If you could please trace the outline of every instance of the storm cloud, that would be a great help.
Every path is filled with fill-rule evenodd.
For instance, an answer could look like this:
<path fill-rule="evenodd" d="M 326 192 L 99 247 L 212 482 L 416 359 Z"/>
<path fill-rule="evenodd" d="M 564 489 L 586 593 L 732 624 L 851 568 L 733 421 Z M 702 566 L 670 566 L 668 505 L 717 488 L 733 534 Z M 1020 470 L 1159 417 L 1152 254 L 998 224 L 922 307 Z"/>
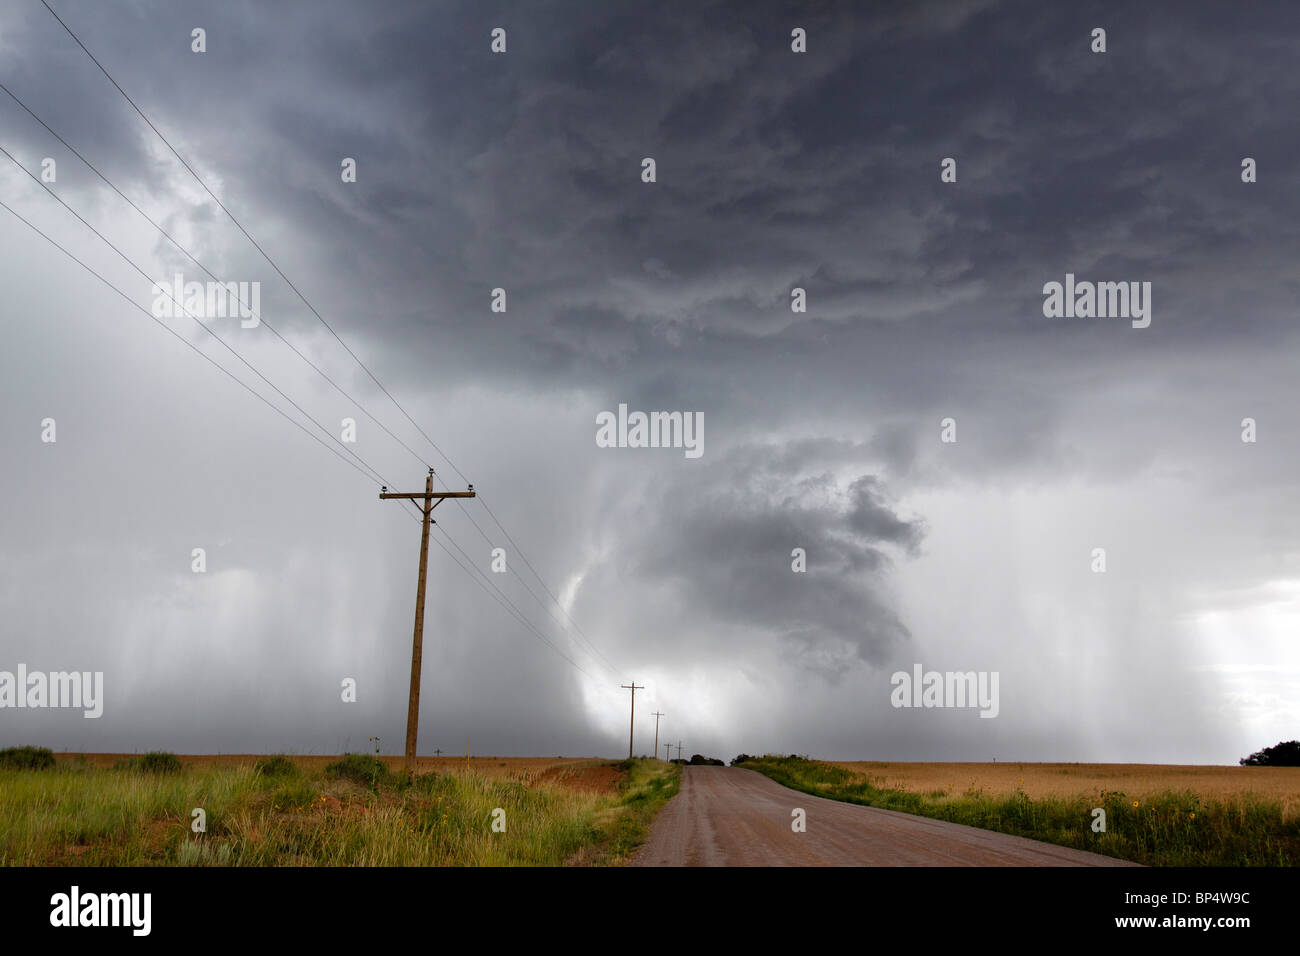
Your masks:
<path fill-rule="evenodd" d="M 51 3 L 384 388 L 378 387 L 39 3 L 0 6 L 0 81 L 221 279 L 261 282 L 262 315 L 364 407 L 341 395 L 266 330 L 210 325 L 335 435 L 344 417 L 358 422 L 356 453 L 390 485 L 414 492 L 433 464 L 441 488 L 474 482 L 481 501 L 441 506 L 432 550 L 420 748 L 505 753 L 619 753 L 631 679 L 693 752 L 794 751 L 844 758 L 1230 761 L 1295 732 L 1300 582 L 1297 554 L 1295 250 L 1300 244 L 1294 41 L 1300 14 L 1288 4 L 1168 3 L 733 3 Z M 134 310 L 7 212 L 0 210 L 5 464 L 0 522 L 0 668 L 104 670 L 105 715 L 0 711 L 0 737 L 61 748 L 334 752 L 402 741 L 419 527 L 410 513 Z M 56 160 L 55 191 L 155 279 L 207 277 L 11 99 L 0 95 L 0 143 L 31 173 Z M 148 309 L 151 286 L 7 160 L 0 159 L 0 198 Z M 890 708 L 889 674 L 918 662 L 938 670 L 999 670 L 999 717 Z M 1065 277 L 1152 283 L 1153 323 L 1044 317 L 1043 285 Z M 703 414 L 707 452 L 596 447 L 596 414 L 619 406 Z M 183 317 L 169 325 L 296 418 L 294 410 Z M 490 30 L 507 29 L 508 53 L 491 53 Z M 339 699 L 344 677 L 358 681 L 357 704 Z M 807 54 L 791 52 L 792 28 L 807 30 Z M 194 27 L 207 30 L 207 53 L 190 51 Z M 1107 52 L 1089 49 L 1095 27 L 1107 29 Z M 356 183 L 340 180 L 343 158 L 356 159 Z M 499 546 L 512 571 L 489 570 Z"/>

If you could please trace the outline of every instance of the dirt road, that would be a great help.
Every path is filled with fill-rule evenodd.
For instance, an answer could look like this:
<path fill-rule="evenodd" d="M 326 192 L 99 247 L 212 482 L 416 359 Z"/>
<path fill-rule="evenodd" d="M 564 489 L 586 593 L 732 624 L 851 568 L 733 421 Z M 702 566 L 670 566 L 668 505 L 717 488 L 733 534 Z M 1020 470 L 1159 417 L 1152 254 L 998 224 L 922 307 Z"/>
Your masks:
<path fill-rule="evenodd" d="M 1113 858 L 975 828 L 811 796 L 781 786 L 755 771 L 729 767 L 684 767 L 680 793 L 661 811 L 633 865 L 643 866 L 1136 866 Z M 806 812 L 806 832 L 792 832 L 793 810 L 800 807 Z"/>

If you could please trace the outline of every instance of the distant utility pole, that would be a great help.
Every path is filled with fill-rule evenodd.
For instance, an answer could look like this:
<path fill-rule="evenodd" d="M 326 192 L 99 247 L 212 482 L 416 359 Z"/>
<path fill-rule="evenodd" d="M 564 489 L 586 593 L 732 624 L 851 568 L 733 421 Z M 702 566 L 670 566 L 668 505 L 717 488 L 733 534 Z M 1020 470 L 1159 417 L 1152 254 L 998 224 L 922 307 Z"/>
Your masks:
<path fill-rule="evenodd" d="M 631 685 L 619 685 L 624 689 L 631 689 L 631 711 L 629 741 L 629 760 L 631 760 L 633 755 L 634 714 L 635 689 L 644 689 L 644 685 L 636 685 L 634 681 Z"/>
<path fill-rule="evenodd" d="M 671 754 L 672 744 L 669 742 L 665 742 L 665 754 L 666 752 L 665 760 L 670 762 L 671 758 Z"/>
<path fill-rule="evenodd" d="M 655 743 L 653 753 L 654 756 L 657 760 L 658 740 L 659 719 L 664 715 L 659 712 L 654 712 L 653 714 L 656 718 L 655 733 Z"/>
<path fill-rule="evenodd" d="M 385 485 L 381 490 L 380 499 L 421 499 L 422 529 L 416 604 L 405 752 L 405 769 L 409 775 L 414 772 L 417 746 L 419 699 L 422 662 L 422 650 L 428 549 L 432 510 L 446 498 L 472 498 L 476 496 L 471 484 L 466 492 L 433 492 L 434 469 L 430 466 L 424 493 L 389 493 Z"/>
<path fill-rule="evenodd" d="M 682 744 L 680 740 L 677 744 L 678 759 L 681 760 L 682 748 Z"/>

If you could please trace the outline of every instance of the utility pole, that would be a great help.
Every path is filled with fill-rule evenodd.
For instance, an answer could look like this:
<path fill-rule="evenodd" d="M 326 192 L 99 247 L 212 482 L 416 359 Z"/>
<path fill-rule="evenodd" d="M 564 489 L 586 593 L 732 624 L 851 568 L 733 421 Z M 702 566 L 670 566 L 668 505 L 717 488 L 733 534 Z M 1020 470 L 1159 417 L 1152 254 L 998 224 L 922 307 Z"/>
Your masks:
<path fill-rule="evenodd" d="M 677 744 L 678 759 L 680 760 L 682 751 L 682 744 L 680 740 Z"/>
<path fill-rule="evenodd" d="M 433 492 L 434 469 L 430 466 L 424 493 L 389 493 L 385 485 L 381 490 L 380 499 L 421 499 L 422 527 L 415 616 L 405 752 L 405 766 L 408 776 L 414 773 L 417 746 L 419 699 L 421 677 L 423 632 L 429 536 L 432 523 L 431 511 L 446 498 L 472 498 L 476 496 L 472 485 L 464 492 Z"/>
<path fill-rule="evenodd" d="M 629 760 L 631 760 L 633 755 L 634 714 L 635 689 L 644 689 L 644 685 L 636 685 L 634 681 L 629 685 L 619 685 L 624 689 L 631 689 L 631 710 L 629 740 Z"/>
<path fill-rule="evenodd" d="M 658 742 L 658 737 L 659 721 L 660 717 L 665 716 L 659 712 L 654 712 L 652 715 L 656 717 L 655 734 L 655 744 L 653 752 L 654 757 L 657 759 Z"/>
<path fill-rule="evenodd" d="M 671 754 L 672 744 L 669 742 L 665 742 L 665 754 L 666 752 L 665 760 L 670 762 L 671 758 Z"/>

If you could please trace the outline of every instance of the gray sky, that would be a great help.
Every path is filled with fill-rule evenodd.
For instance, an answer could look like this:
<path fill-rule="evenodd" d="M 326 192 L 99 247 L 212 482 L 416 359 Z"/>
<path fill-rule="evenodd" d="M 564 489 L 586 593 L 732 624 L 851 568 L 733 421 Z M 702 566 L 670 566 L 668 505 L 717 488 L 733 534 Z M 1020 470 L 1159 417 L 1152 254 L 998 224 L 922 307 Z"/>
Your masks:
<path fill-rule="evenodd" d="M 649 752 L 654 709 L 688 754 L 781 751 L 847 759 L 1229 762 L 1298 732 L 1300 594 L 1294 302 L 1300 289 L 1294 49 L 1300 14 L 1291 4 L 1118 4 L 954 3 L 857 5 L 825 3 L 57 3 L 55 9 L 323 316 L 477 489 L 565 608 L 560 612 L 479 502 L 442 505 L 438 525 L 565 656 L 522 627 L 438 547 L 431 548 L 420 750 L 616 756 L 627 743 L 627 681 L 638 681 L 637 752 Z M 0 669 L 104 671 L 104 717 L 54 710 L 0 710 L 0 742 L 91 750 L 331 752 L 402 748 L 419 527 L 395 502 L 0 209 L 0 421 L 6 448 L 0 523 Z M 360 369 L 37 0 L 2 0 L 0 80 L 222 279 L 261 282 L 261 315 L 460 490 L 464 483 Z M 0 95 L 0 143 L 33 173 L 56 160 L 55 191 L 155 279 L 206 277 L 9 98 Z M 337 436 L 341 418 L 358 420 L 356 453 L 399 489 L 420 489 L 425 467 L 267 331 L 216 318 L 208 325 Z M 2 156 L 0 197 L 148 309 L 151 286 Z M 618 407 L 702 413 L 705 451 L 596 447 L 595 415 Z M 999 672 L 1000 710 L 891 708 L 891 673 L 924 669 Z M 1151 282 L 1152 321 L 1043 317 L 1043 284 L 1079 280 Z M 296 417 L 290 407 L 183 315 L 167 324 Z M 490 572 L 491 546 L 503 546 L 515 575 Z M 957 183 L 940 182 L 942 158 L 957 159 Z M 489 32 L 507 30 L 507 53 L 492 54 Z M 1092 28 L 1107 29 L 1107 52 L 1090 51 Z M 791 52 L 792 28 L 807 30 L 807 53 Z M 1257 160 L 1258 182 L 1242 183 L 1242 158 Z M 207 53 L 191 52 L 192 28 L 206 29 Z M 807 290 L 807 313 L 790 311 L 793 288 Z M 341 182 L 342 158 L 357 160 L 357 182 Z M 507 312 L 490 311 L 494 287 L 507 289 Z M 656 159 L 657 182 L 641 182 L 642 158 Z M 807 551 L 807 573 L 791 571 L 791 549 Z M 57 442 L 41 442 L 42 419 L 57 420 Z M 345 677 L 357 680 L 357 703 L 340 700 Z M 208 572 L 191 572 L 191 549 L 202 547 Z"/>

